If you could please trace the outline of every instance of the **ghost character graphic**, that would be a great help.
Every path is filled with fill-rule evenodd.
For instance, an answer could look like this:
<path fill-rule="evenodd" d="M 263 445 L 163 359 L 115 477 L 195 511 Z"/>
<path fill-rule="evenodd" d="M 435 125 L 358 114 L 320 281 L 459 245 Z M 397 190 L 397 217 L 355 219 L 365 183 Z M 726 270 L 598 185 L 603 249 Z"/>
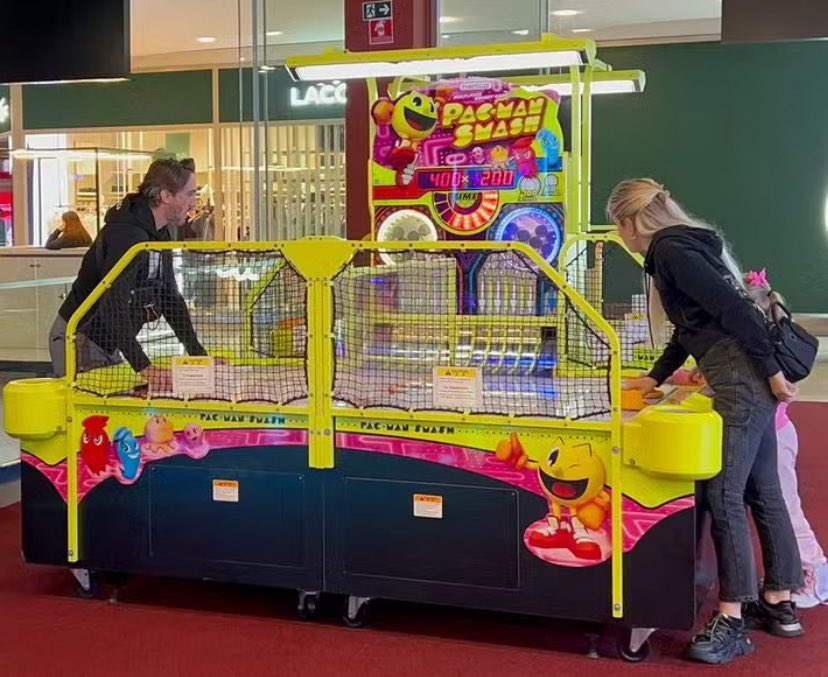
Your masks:
<path fill-rule="evenodd" d="M 111 442 L 106 432 L 105 427 L 108 421 L 108 416 L 96 415 L 85 418 L 82 423 L 84 430 L 81 437 L 80 456 L 92 474 L 99 475 L 106 471 L 108 457 L 111 447 Z"/>
<path fill-rule="evenodd" d="M 518 172 L 521 177 L 535 177 L 538 173 L 537 157 L 532 147 L 533 137 L 523 137 L 515 142 L 512 146 L 511 151 L 512 159 Z"/>
<path fill-rule="evenodd" d="M 122 466 L 122 475 L 125 480 L 134 480 L 137 476 L 140 466 L 140 461 L 141 453 L 137 440 L 128 428 L 122 427 L 115 432 L 113 440 L 117 454 Z"/>

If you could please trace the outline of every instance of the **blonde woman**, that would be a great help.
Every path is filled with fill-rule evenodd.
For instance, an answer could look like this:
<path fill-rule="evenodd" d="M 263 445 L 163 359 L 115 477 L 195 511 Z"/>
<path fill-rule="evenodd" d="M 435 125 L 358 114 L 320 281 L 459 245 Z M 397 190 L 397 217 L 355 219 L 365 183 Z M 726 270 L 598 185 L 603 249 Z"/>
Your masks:
<path fill-rule="evenodd" d="M 62 223 L 49 237 L 45 245 L 46 249 L 55 250 L 64 248 L 87 247 L 91 245 L 92 239 L 83 225 L 77 213 L 71 210 L 62 214 L 61 219 Z"/>
<path fill-rule="evenodd" d="M 724 420 L 722 472 L 706 483 L 705 494 L 710 511 L 719 572 L 719 609 L 707 625 L 693 638 L 688 649 L 688 658 L 709 663 L 724 663 L 755 650 L 745 628 L 760 628 L 782 637 L 796 637 L 804 633 L 791 600 L 791 590 L 802 587 L 802 571 L 793 529 L 781 492 L 777 466 L 775 419 L 776 403 L 791 401 L 797 392 L 779 369 L 761 316 L 745 297 L 741 273 L 725 244 L 712 227 L 688 215 L 661 185 L 650 179 L 624 180 L 613 189 L 606 212 L 630 251 L 644 254 L 651 328 L 659 329 L 667 318 L 676 327 L 662 355 L 648 375 L 626 382 L 626 387 L 650 390 L 664 381 L 692 355 L 715 394 L 714 407 Z M 760 595 L 745 505 L 750 506 L 761 542 L 765 572 L 764 586 Z"/>

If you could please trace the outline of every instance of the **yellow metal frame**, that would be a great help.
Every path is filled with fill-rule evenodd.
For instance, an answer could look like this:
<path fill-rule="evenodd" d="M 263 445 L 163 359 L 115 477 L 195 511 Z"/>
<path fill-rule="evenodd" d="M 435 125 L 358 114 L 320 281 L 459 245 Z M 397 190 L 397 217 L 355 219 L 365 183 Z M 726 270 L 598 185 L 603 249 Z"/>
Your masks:
<path fill-rule="evenodd" d="M 218 412 L 282 413 L 308 417 L 309 465 L 314 468 L 332 468 L 334 464 L 334 422 L 339 418 L 389 419 L 478 424 L 482 426 L 519 426 L 547 431 L 557 429 L 570 434 L 578 432 L 606 433 L 612 450 L 609 477 L 613 490 L 611 517 L 612 541 L 612 594 L 613 616 L 623 616 L 622 484 L 621 453 L 622 423 L 620 401 L 621 376 L 619 339 L 611 326 L 567 283 L 563 277 L 526 244 L 477 241 L 457 242 L 399 243 L 353 242 L 328 238 L 310 238 L 305 240 L 280 243 L 143 243 L 132 247 L 82 304 L 67 324 L 67 369 L 66 418 L 67 422 L 66 453 L 68 476 L 67 518 L 68 558 L 71 563 L 79 560 L 78 467 L 76 441 L 80 433 L 79 421 L 73 418 L 80 407 L 91 406 L 111 408 L 162 408 L 170 410 L 195 410 L 208 408 Z M 375 410 L 342 410 L 333 408 L 333 279 L 359 251 L 375 254 L 381 251 L 458 251 L 513 251 L 525 257 L 560 290 L 561 294 L 608 338 L 611 353 L 609 381 L 611 409 L 609 421 L 587 422 L 524 417 Z M 191 403 L 174 400 L 137 400 L 121 397 L 101 398 L 77 391 L 76 352 L 77 327 L 80 321 L 138 255 L 149 250 L 156 251 L 188 250 L 201 251 L 278 251 L 306 279 L 308 299 L 308 381 L 309 395 L 307 407 L 286 407 L 206 402 Z"/>

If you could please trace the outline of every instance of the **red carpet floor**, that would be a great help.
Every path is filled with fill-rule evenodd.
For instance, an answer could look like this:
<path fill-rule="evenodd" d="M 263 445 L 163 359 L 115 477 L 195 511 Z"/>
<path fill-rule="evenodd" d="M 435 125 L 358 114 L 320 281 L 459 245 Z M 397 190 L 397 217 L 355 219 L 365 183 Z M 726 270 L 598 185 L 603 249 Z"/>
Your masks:
<path fill-rule="evenodd" d="M 130 582 L 118 603 L 75 599 L 67 571 L 23 565 L 19 555 L 19 506 L 0 510 L 0 674 L 4 677 L 148 675 L 163 677 L 188 676 L 358 675 L 362 677 L 416 675 L 574 675 L 680 675 L 710 672 L 718 668 L 691 665 L 680 659 L 686 634 L 656 634 L 649 662 L 633 666 L 614 659 L 594 659 L 583 656 L 587 643 L 571 625 L 489 614 L 390 603 L 378 604 L 371 628 L 354 631 L 339 625 L 337 607 L 323 607 L 319 622 L 304 623 L 294 619 L 295 594 L 198 582 L 138 578 Z M 780 640 L 755 632 L 756 654 L 721 670 L 734 677 L 762 672 L 775 675 L 828 675 L 828 607 L 802 612 L 808 635 L 797 640 Z M 828 514 L 824 489 L 828 481 L 828 404 L 797 404 L 792 412 L 801 436 L 800 488 L 811 522 L 828 547 Z M 608 640 L 601 644 L 601 654 L 611 654 Z"/>

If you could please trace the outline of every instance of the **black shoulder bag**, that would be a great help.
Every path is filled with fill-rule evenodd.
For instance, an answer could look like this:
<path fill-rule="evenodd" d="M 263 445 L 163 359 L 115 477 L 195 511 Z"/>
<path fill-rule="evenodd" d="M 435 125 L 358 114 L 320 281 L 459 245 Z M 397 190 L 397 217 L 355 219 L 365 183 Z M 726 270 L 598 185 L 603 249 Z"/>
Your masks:
<path fill-rule="evenodd" d="M 791 314 L 785 306 L 778 301 L 774 301 L 771 306 L 769 314 L 765 315 L 770 339 L 774 350 L 775 357 L 783 373 L 788 381 L 795 383 L 804 379 L 811 373 L 815 362 L 818 350 L 818 340 L 792 319 Z M 775 312 L 777 308 L 782 312 Z"/>

